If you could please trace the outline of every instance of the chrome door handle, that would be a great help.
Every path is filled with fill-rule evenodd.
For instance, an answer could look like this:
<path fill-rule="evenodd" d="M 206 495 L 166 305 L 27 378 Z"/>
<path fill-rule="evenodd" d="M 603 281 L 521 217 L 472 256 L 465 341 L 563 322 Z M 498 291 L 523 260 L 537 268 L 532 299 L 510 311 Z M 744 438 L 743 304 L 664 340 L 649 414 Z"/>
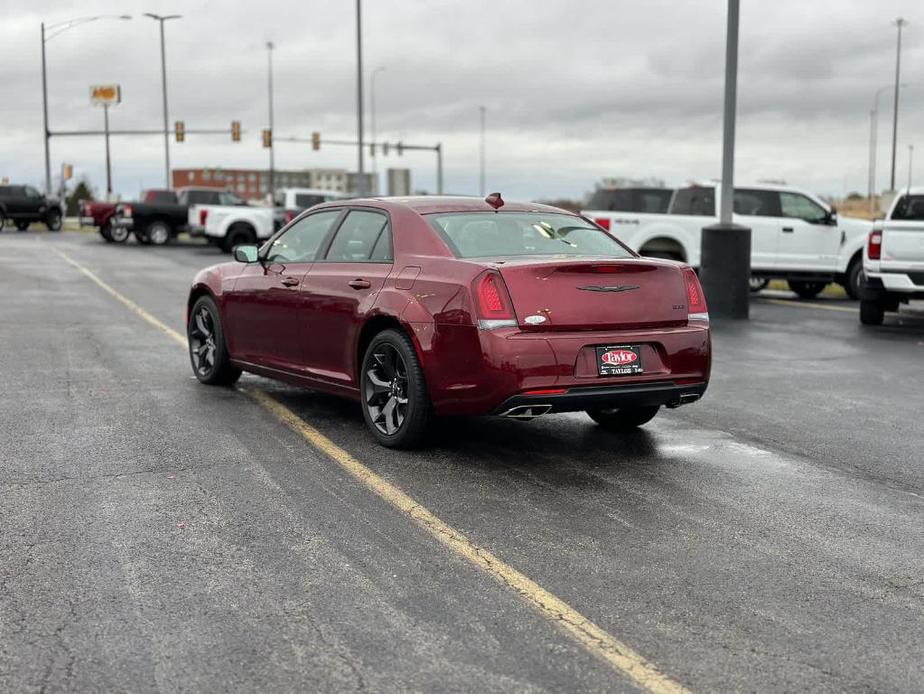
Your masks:
<path fill-rule="evenodd" d="M 794 228 L 792 227 L 782 227 L 782 232 L 787 233 L 792 233 L 794 232 Z"/>
<path fill-rule="evenodd" d="M 299 279 L 292 277 L 285 277 L 280 281 L 284 286 L 291 287 L 297 286 L 300 282 Z"/>
<path fill-rule="evenodd" d="M 352 280 L 348 283 L 350 287 L 358 290 L 361 289 L 366 289 L 371 287 L 371 283 L 369 281 L 359 278 Z"/>

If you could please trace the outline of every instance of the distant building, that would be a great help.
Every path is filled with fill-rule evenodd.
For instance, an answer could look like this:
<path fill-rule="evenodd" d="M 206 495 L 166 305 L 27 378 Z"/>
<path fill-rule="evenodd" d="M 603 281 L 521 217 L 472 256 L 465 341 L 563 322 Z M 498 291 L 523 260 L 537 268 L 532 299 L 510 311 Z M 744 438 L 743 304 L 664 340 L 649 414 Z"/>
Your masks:
<path fill-rule="evenodd" d="M 189 186 L 215 187 L 229 190 L 248 200 L 260 200 L 266 197 L 269 192 L 269 171 L 265 169 L 232 169 L 220 167 L 211 168 L 172 169 L 172 183 L 174 188 Z M 318 168 L 299 170 L 274 170 L 274 188 L 284 188 L 297 187 L 327 190 L 348 194 L 356 193 L 357 174 L 349 172 L 345 169 L 326 169 Z M 377 177 L 372 174 L 365 174 L 368 195 L 378 195 Z"/>
<path fill-rule="evenodd" d="M 387 182 L 387 194 L 390 196 L 410 196 L 412 191 L 411 178 L 411 170 L 407 168 L 390 168 L 386 170 Z"/>

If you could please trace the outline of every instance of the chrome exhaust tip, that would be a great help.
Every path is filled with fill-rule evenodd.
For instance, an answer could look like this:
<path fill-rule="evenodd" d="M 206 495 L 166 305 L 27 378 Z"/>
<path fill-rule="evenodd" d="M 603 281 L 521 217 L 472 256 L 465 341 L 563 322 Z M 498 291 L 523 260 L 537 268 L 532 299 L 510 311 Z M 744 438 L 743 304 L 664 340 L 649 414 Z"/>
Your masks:
<path fill-rule="evenodd" d="M 529 420 L 548 413 L 552 408 L 552 404 L 538 404 L 534 405 L 522 405 L 514 407 L 500 414 L 501 417 L 514 419 Z"/>
<path fill-rule="evenodd" d="M 700 399 L 700 394 L 694 393 L 684 393 L 679 396 L 678 400 L 668 404 L 667 407 L 671 409 L 674 409 L 683 405 L 691 403 L 696 401 Z"/>

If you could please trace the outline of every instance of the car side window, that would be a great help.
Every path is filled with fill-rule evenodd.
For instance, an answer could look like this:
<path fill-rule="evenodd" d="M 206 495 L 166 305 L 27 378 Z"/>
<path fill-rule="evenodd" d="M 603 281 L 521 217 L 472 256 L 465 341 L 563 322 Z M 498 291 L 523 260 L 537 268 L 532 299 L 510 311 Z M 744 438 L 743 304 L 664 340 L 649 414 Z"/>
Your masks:
<path fill-rule="evenodd" d="M 796 193 L 780 192 L 781 212 L 783 217 L 802 219 L 804 221 L 811 224 L 822 224 L 827 217 L 827 212 L 818 204 L 803 195 Z"/>
<path fill-rule="evenodd" d="M 25 193 L 28 197 L 33 198 L 37 198 L 42 197 L 38 190 L 31 186 L 25 186 Z"/>
<path fill-rule="evenodd" d="M 325 259 L 330 262 L 370 262 L 374 247 L 388 225 L 388 217 L 381 213 L 362 210 L 351 210 L 339 228 Z"/>
<path fill-rule="evenodd" d="M 774 191 L 753 189 L 735 189 L 733 203 L 735 213 L 741 215 L 768 217 L 780 217 L 780 203 L 778 194 Z"/>
<path fill-rule="evenodd" d="M 390 223 L 388 222 L 382 231 L 372 251 L 370 258 L 370 262 L 387 263 L 392 263 L 394 260 L 392 235 Z"/>
<path fill-rule="evenodd" d="M 300 262 L 311 262 L 315 260 L 318 251 L 332 226 L 341 214 L 341 210 L 326 210 L 305 217 L 297 221 L 282 234 L 273 241 L 266 254 L 265 260 L 271 262 L 289 263 Z"/>

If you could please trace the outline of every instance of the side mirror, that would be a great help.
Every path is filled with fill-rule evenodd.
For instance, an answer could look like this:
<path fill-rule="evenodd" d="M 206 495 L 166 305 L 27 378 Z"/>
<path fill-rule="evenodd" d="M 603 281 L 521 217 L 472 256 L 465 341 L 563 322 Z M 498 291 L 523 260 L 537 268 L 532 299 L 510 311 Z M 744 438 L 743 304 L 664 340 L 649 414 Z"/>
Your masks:
<path fill-rule="evenodd" d="M 258 247 L 255 245 L 238 245 L 233 250 L 233 256 L 236 261 L 243 263 L 254 263 L 259 260 L 258 251 Z"/>
<path fill-rule="evenodd" d="M 832 226 L 837 226 L 837 214 L 836 210 L 832 209 L 827 214 L 825 218 L 825 223 Z"/>

